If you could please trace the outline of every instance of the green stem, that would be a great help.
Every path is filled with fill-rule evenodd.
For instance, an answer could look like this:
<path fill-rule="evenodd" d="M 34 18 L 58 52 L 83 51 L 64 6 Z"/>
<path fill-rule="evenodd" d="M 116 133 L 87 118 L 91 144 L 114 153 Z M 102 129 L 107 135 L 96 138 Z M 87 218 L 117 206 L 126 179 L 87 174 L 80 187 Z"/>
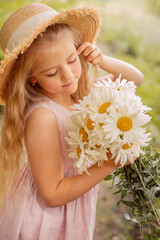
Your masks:
<path fill-rule="evenodd" d="M 125 175 L 127 176 L 127 180 L 130 186 L 131 192 L 132 192 L 132 196 L 134 196 L 134 194 L 132 186 L 130 179 L 130 177 L 127 170 L 127 166 L 124 166 Z"/>
<path fill-rule="evenodd" d="M 151 227 L 151 223 L 149 223 L 149 227 L 150 235 L 152 232 Z"/>
<path fill-rule="evenodd" d="M 143 232 L 143 225 L 141 221 L 140 230 L 140 234 L 143 238 L 144 237 Z"/>
<path fill-rule="evenodd" d="M 134 196 L 135 194 L 132 186 L 130 177 L 127 170 L 129 170 L 127 169 L 131 167 L 129 166 L 124 166 L 125 174 L 127 177 L 128 183 L 129 183 L 132 194 L 133 200 L 134 198 Z M 139 196 L 142 200 L 143 198 L 140 191 L 138 191 Z"/>
<path fill-rule="evenodd" d="M 156 218 L 159 225 L 160 227 L 160 220 L 158 216 L 156 210 L 155 212 L 155 208 L 149 197 L 147 191 L 146 194 L 149 200 L 151 206 Z M 146 188 L 141 175 L 138 169 L 136 164 L 134 163 L 133 163 L 139 176 L 139 177 L 144 188 L 146 191 Z"/>
<path fill-rule="evenodd" d="M 153 179 L 155 178 L 153 176 L 150 172 L 149 174 L 159 187 L 160 187 L 160 183 Z M 146 167 L 144 163 L 140 158 L 139 160 L 143 166 L 145 169 Z M 147 160 L 148 160 L 144 155 L 143 157 Z"/>
<path fill-rule="evenodd" d="M 115 175 L 114 174 L 112 181 L 111 188 L 113 188 L 114 183 L 115 179 Z"/>

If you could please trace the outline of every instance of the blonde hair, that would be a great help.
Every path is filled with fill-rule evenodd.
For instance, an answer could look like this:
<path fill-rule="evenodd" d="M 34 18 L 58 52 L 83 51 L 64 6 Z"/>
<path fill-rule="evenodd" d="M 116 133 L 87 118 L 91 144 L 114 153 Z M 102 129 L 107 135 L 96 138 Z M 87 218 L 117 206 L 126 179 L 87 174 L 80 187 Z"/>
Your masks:
<path fill-rule="evenodd" d="M 83 40 L 83 35 L 77 30 L 65 24 L 56 24 L 52 26 L 49 26 L 43 34 L 41 33 L 24 54 L 18 56 L 18 58 L 11 73 L 7 88 L 6 95 L 6 102 L 3 120 L 2 125 L 1 135 L 0 152 L 0 209 L 3 214 L 6 207 L 6 193 L 10 196 L 14 195 L 18 182 L 18 174 L 20 167 L 23 162 L 24 142 L 24 137 L 25 115 L 30 105 L 39 100 L 43 96 L 40 88 L 37 84 L 34 88 L 29 81 L 29 79 L 33 74 L 33 65 L 37 55 L 43 41 L 50 41 L 56 37 L 62 30 L 66 30 L 71 32 L 73 36 L 75 47 L 78 48 L 82 44 Z M 88 63 L 85 59 L 81 53 L 80 59 L 82 67 L 82 73 L 79 82 L 78 89 L 73 95 L 76 102 L 84 96 L 88 94 L 91 86 L 91 83 L 89 79 L 89 72 L 90 68 Z"/>

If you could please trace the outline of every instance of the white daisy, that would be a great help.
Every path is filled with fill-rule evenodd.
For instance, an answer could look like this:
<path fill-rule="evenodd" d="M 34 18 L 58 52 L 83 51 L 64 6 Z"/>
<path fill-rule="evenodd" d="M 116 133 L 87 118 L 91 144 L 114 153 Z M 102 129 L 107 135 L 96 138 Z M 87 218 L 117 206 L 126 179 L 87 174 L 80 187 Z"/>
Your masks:
<path fill-rule="evenodd" d="M 143 104 L 141 98 L 142 97 L 137 96 L 132 92 L 133 93 L 129 92 L 125 92 L 125 94 L 123 91 L 119 91 L 119 92 L 116 97 L 117 98 L 117 102 L 118 104 L 121 103 L 123 104 L 124 103 L 127 101 L 129 106 L 130 104 L 131 106 L 133 105 L 132 102 L 134 102 L 134 106 L 140 111 L 144 113 L 146 113 L 152 109 L 144 105 Z"/>
<path fill-rule="evenodd" d="M 107 158 L 106 153 L 106 147 L 110 147 L 107 139 L 102 140 L 103 137 L 104 139 L 104 133 L 102 137 L 94 128 L 93 123 L 93 122 L 89 117 L 89 115 L 84 119 L 81 113 L 77 113 L 76 115 L 72 115 L 71 117 L 72 121 L 68 124 L 69 129 L 68 136 L 70 137 L 65 137 L 65 138 L 68 143 L 70 148 L 67 150 L 71 153 L 69 153 L 69 157 L 74 158 L 78 158 L 78 159 L 75 164 L 75 166 L 79 169 L 79 173 L 80 172 L 86 171 L 87 168 L 92 165 L 98 161 L 100 162 L 101 161 Z M 100 125 L 99 128 L 102 132 L 102 128 Z M 92 134 L 94 130 L 95 134 Z M 98 137 L 101 136 L 101 138 Z M 107 143 L 106 145 L 104 144 Z"/>
<path fill-rule="evenodd" d="M 119 91 L 126 90 L 124 91 L 135 93 L 136 87 L 136 86 L 133 81 L 127 81 L 126 79 L 122 79 L 121 81 L 121 73 L 118 78 L 116 78 L 115 82 L 112 81 L 110 77 L 106 79 L 104 78 L 106 77 L 103 77 L 97 81 L 98 82 L 93 85 L 96 87 L 103 87 L 105 86 L 112 89 L 113 90 Z"/>
<path fill-rule="evenodd" d="M 143 105 L 141 98 L 142 97 L 136 96 L 136 98 L 134 98 L 134 102 L 135 101 L 138 108 L 141 109 L 142 112 L 146 113 L 152 110 L 151 108 L 145 105 Z"/>
<path fill-rule="evenodd" d="M 90 93 L 89 92 L 88 96 L 84 96 L 82 100 L 79 100 L 79 103 L 75 103 L 71 108 L 78 110 L 80 112 L 88 112 L 89 107 L 91 106 L 93 101 L 95 100 L 96 96 L 95 92 L 94 94 L 93 92 L 93 88 L 91 88 Z"/>
<path fill-rule="evenodd" d="M 127 161 L 128 160 L 131 162 L 129 163 L 133 163 L 134 159 L 135 158 L 139 157 L 140 153 L 143 154 L 145 154 L 144 153 L 137 144 L 133 143 L 129 144 L 122 141 L 121 142 L 121 143 L 116 144 L 116 143 L 111 146 L 110 150 L 112 154 L 112 157 L 115 157 L 115 163 L 116 165 L 119 161 L 122 167 L 123 167 Z"/>
<path fill-rule="evenodd" d="M 73 115 L 71 116 L 72 122 L 71 120 L 68 124 L 68 137 L 65 137 L 65 139 L 68 143 L 70 148 L 69 151 L 70 151 L 70 155 L 69 156 L 73 158 L 77 158 L 79 156 L 78 151 L 79 145 L 82 150 L 87 143 L 88 145 L 88 135 L 86 131 L 85 130 L 85 126 L 86 128 L 85 122 L 84 122 L 82 117 L 77 113 L 77 115 Z"/>
<path fill-rule="evenodd" d="M 106 87 L 102 87 L 104 88 L 98 88 L 93 90 L 91 93 L 97 97 L 93 100 L 92 104 L 89 109 L 89 113 L 91 117 L 91 119 L 99 124 L 99 123 L 103 123 L 103 119 L 104 119 L 107 117 L 110 110 L 110 106 L 115 106 L 115 101 L 116 97 L 115 95 L 116 93 L 110 89 Z"/>
<path fill-rule="evenodd" d="M 116 165 L 120 161 L 122 166 L 125 164 L 128 158 L 132 163 L 134 157 L 138 157 L 142 151 L 138 146 L 146 146 L 150 140 L 150 133 L 146 133 L 146 129 L 142 128 L 142 126 L 150 121 L 150 117 L 146 113 L 151 109 L 143 105 L 140 97 L 135 96 L 135 87 L 134 83 L 121 80 L 121 76 L 114 82 L 110 79 L 107 81 L 100 82 L 92 88 L 90 94 L 79 101 L 79 104 L 76 104 L 72 107 L 78 110 L 74 111 L 71 116 L 71 121 L 68 127 L 69 131 L 66 140 L 70 146 L 69 155 L 71 158 L 75 158 L 75 162 L 74 166 L 77 168 L 79 173 L 86 172 L 89 174 L 87 170 L 90 166 L 96 163 L 101 166 L 105 160 L 108 160 L 107 155 L 107 149 L 110 149 L 111 153 L 116 156 L 115 161 Z"/>
<path fill-rule="evenodd" d="M 110 108 L 110 112 L 108 116 L 109 117 L 104 120 L 105 125 L 103 127 L 106 134 L 105 138 L 109 139 L 111 143 L 121 138 L 127 143 L 130 144 L 140 138 L 142 140 L 144 136 L 144 131 L 145 130 L 140 127 L 142 126 L 150 121 L 150 117 L 146 114 L 141 111 L 140 106 L 138 109 L 136 103 L 133 101 L 127 101 L 127 98 L 125 102 L 119 100 L 119 102 L 117 106 L 118 108 L 118 112 L 112 105 Z"/>
<path fill-rule="evenodd" d="M 98 166 L 100 166 L 102 165 L 104 161 L 108 160 L 107 153 L 107 152 L 106 148 L 97 145 L 93 148 L 89 148 L 87 145 L 86 147 L 81 149 L 81 146 L 79 146 L 78 151 L 78 156 L 79 154 L 78 160 L 74 163 L 74 167 L 78 169 L 78 173 L 80 174 L 84 172 L 86 172 L 88 174 L 90 173 L 87 170 L 89 167 L 96 163 L 98 163 Z"/>
<path fill-rule="evenodd" d="M 85 171 L 88 175 L 89 174 L 88 170 L 87 170 L 90 165 L 87 163 L 89 163 L 88 159 L 84 150 L 84 148 L 81 149 L 80 146 L 77 148 L 77 153 L 79 157 L 78 158 L 76 162 L 75 160 L 74 167 L 77 168 L 79 174 L 81 174 Z"/>
<path fill-rule="evenodd" d="M 73 152 L 68 155 L 73 158 L 77 157 L 77 161 L 74 163 L 74 167 L 76 167 L 77 168 L 79 173 L 85 172 L 88 173 L 87 169 L 91 166 L 99 161 L 106 160 L 107 160 L 107 156 L 98 145 L 91 148 L 90 149 L 89 145 L 85 144 L 81 141 L 80 145 L 77 145 L 76 147 L 76 151 L 71 151 Z M 102 158 L 103 156 L 103 160 Z"/>

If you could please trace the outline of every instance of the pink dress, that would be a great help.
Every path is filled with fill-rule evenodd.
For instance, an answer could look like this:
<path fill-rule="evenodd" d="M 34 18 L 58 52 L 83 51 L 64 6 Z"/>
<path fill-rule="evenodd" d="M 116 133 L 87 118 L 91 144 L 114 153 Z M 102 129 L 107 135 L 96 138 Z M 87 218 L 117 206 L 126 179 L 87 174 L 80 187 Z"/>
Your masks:
<path fill-rule="evenodd" d="M 8 203 L 5 225 L 5 227 L 0 226 L 0 240 L 92 240 L 95 222 L 97 194 L 98 186 L 96 186 L 77 199 L 64 205 L 53 208 L 47 207 L 45 203 L 39 194 L 33 179 L 28 160 L 27 159 L 20 170 L 20 178 L 16 193 L 16 200 Z M 74 159 L 69 158 L 67 148 L 68 150 L 68 145 L 64 138 L 67 134 L 67 123 L 70 119 L 71 112 L 59 104 L 46 97 L 43 100 L 30 107 L 26 117 L 35 109 L 40 107 L 45 108 L 56 114 L 57 122 L 60 135 L 60 141 L 64 164 L 64 177 L 76 175 L 77 171 L 73 168 Z"/>

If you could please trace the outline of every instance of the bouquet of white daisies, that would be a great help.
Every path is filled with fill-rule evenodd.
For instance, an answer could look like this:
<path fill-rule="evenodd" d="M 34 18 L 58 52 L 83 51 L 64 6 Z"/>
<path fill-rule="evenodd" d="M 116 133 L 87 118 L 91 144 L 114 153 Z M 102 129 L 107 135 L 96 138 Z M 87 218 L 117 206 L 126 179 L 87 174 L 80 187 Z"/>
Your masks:
<path fill-rule="evenodd" d="M 114 158 L 115 156 L 115 163 L 116 165 L 119 161 L 122 167 L 126 162 L 128 158 L 132 164 L 134 157 L 139 157 L 143 152 L 141 148 L 143 146 L 147 146 L 150 139 L 150 133 L 146 133 L 146 129 L 141 127 L 149 122 L 151 118 L 147 113 L 151 109 L 143 104 L 140 97 L 135 95 L 136 88 L 135 84 L 124 79 L 121 81 L 121 74 L 114 83 L 111 79 L 106 80 L 104 79 L 98 81 L 91 90 L 88 96 L 85 96 L 78 104 L 74 104 L 72 107 L 78 111 L 73 111 L 69 125 L 68 137 L 65 138 L 70 147 L 69 150 L 69 156 L 76 159 L 75 164 L 79 174 L 83 173 L 84 171 L 88 173 L 87 168 L 96 163 L 100 166 L 104 163 L 103 162 L 108 160 L 107 153 L 109 150 Z"/>

